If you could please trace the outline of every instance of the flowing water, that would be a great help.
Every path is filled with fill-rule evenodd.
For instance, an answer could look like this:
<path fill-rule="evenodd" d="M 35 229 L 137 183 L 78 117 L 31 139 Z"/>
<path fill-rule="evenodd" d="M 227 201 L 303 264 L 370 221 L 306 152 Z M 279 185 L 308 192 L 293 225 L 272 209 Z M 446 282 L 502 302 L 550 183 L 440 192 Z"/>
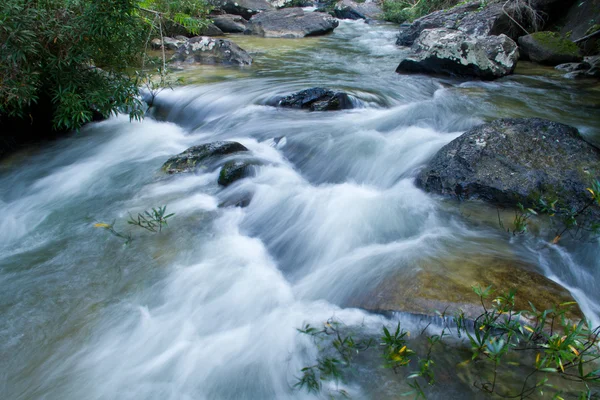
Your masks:
<path fill-rule="evenodd" d="M 295 330 L 306 322 L 318 326 L 333 315 L 349 326 L 377 333 L 383 324 L 393 324 L 384 316 L 346 307 L 356 296 L 365 296 L 391 274 L 409 274 L 419 260 L 444 254 L 508 254 L 538 265 L 540 272 L 569 289 L 596 326 L 600 321 L 600 252 L 598 243 L 574 243 L 565 247 L 543 246 L 533 236 L 510 238 L 493 223 L 474 223 L 455 204 L 420 191 L 413 182 L 416 171 L 444 145 L 469 128 L 484 121 L 507 116 L 541 116 L 574 125 L 592 142 L 600 139 L 599 87 L 564 79 L 552 71 L 521 66 L 516 75 L 494 82 L 465 82 L 393 73 L 403 53 L 394 45 L 396 27 L 343 21 L 335 33 L 326 37 L 288 40 L 235 37 L 239 45 L 252 53 L 255 63 L 249 68 L 205 67 L 179 72 L 188 85 L 159 94 L 155 117 L 132 123 L 124 116 L 89 125 L 70 137 L 4 160 L 0 168 L 0 399 L 275 399 L 316 397 L 291 388 L 302 367 L 314 363 L 318 350 L 313 342 Z M 224 189 L 216 186 L 218 171 L 166 177 L 159 170 L 166 158 L 196 144 L 223 139 L 240 141 L 265 163 L 255 176 Z M 324 86 L 346 90 L 361 102 L 358 109 L 320 114 L 265 106 L 269 98 L 312 86 Z M 405 383 L 390 384 L 394 374 L 376 374 L 371 368 L 343 387 L 355 398 L 397 398 Z M 156 235 L 127 226 L 128 214 L 162 205 L 176 213 L 163 233 Z M 433 398 L 477 397 L 469 387 L 446 385 Z M 130 246 L 93 223 L 114 221 L 115 230 L 135 236 Z M 253 199 L 247 208 L 217 206 L 250 194 Z M 402 313 L 397 316 L 408 330 L 419 322 Z M 491 213 L 484 205 L 474 205 L 483 216 Z"/>

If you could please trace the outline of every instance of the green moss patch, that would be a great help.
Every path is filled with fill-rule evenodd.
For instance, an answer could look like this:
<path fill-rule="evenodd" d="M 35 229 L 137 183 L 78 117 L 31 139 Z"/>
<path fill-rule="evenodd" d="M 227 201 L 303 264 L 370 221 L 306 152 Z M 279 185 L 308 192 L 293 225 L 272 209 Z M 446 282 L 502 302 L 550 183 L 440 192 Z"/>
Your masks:
<path fill-rule="evenodd" d="M 540 32 L 534 33 L 530 36 L 538 43 L 549 50 L 554 52 L 558 54 L 565 54 L 569 55 L 578 56 L 579 54 L 579 48 L 576 44 L 569 40 L 563 37 L 559 34 L 555 32 L 546 32 Z"/>

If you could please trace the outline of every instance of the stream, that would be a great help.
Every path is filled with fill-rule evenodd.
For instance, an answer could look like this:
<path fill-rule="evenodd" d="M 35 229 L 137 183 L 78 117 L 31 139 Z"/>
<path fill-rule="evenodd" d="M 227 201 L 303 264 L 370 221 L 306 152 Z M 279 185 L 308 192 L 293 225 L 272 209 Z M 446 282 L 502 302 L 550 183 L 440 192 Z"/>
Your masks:
<path fill-rule="evenodd" d="M 501 117 L 543 117 L 575 126 L 589 141 L 600 143 L 600 85 L 564 79 L 559 72 L 522 62 L 514 75 L 492 82 L 464 81 L 394 73 L 404 52 L 395 45 L 396 25 L 342 21 L 332 35 L 293 40 L 234 36 L 230 37 L 255 58 L 252 66 L 241 68 L 202 66 L 175 73 L 185 84 L 158 94 L 155 113 L 138 123 L 124 115 L 88 125 L 66 138 L 21 152 L 0 162 L 0 394 L 2 400 L 62 399 L 295 399 L 326 398 L 327 390 L 318 395 L 292 388 L 301 368 L 314 362 L 319 346 L 296 330 L 307 323 L 317 326 L 334 316 L 348 326 L 378 335 L 382 326 L 401 322 L 405 330 L 419 329 L 423 322 L 412 314 L 378 314 L 347 306 L 392 276 L 413 277 L 415 265 L 426 259 L 468 255 L 505 255 L 537 266 L 538 272 L 568 289 L 594 327 L 600 323 L 600 247 L 597 241 L 548 246 L 533 234 L 513 237 L 497 227 L 496 210 L 475 202 L 468 213 L 454 202 L 425 193 L 414 185 L 415 174 L 440 148 L 471 127 Z M 194 145 L 219 140 L 237 140 L 265 162 L 256 175 L 223 189 L 216 184 L 219 170 L 165 177 L 159 168 L 170 157 Z M 273 97 L 316 86 L 345 90 L 361 102 L 361 108 L 326 113 L 274 108 L 264 104 Z M 353 398 L 396 399 L 407 387 L 390 373 L 367 367 L 342 386 Z M 126 224 L 129 216 L 163 205 L 175 214 L 159 235 Z M 453 382 L 434 390 L 432 398 L 477 398 L 481 395 L 467 383 Z M 129 245 L 104 229 L 94 228 L 94 223 L 114 223 L 114 229 L 134 237 Z M 219 205 L 251 194 L 252 200 L 246 208 Z"/>

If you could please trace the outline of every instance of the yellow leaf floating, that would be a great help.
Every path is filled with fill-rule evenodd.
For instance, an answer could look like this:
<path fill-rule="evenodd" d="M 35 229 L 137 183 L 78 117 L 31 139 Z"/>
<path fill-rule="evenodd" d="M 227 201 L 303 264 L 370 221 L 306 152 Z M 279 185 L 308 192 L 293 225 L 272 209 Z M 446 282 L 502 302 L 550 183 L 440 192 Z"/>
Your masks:
<path fill-rule="evenodd" d="M 98 223 L 94 224 L 94 227 L 99 228 L 109 228 L 110 226 L 109 224 L 103 223 Z"/>

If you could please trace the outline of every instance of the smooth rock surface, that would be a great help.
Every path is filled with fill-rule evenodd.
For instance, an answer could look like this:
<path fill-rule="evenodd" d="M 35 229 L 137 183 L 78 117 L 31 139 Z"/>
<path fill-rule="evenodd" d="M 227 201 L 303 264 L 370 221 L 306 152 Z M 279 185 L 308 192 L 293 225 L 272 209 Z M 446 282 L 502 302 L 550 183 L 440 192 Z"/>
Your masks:
<path fill-rule="evenodd" d="M 377 312 L 399 311 L 427 315 L 436 315 L 436 310 L 452 316 L 461 309 L 467 318 L 474 319 L 483 312 L 479 297 L 473 291 L 473 285 L 485 288 L 491 285 L 497 294 L 506 293 L 512 289 L 516 289 L 515 304 L 516 310 L 530 310 L 530 300 L 538 310 L 545 310 L 562 303 L 574 301 L 569 292 L 556 283 L 538 273 L 534 266 L 516 259 L 484 254 L 467 254 L 463 257 L 454 256 L 429 258 L 418 262 L 412 271 L 403 270 L 396 275 L 382 281 L 373 292 L 351 301 L 351 305 Z M 573 306 L 568 314 L 569 318 L 580 319 L 582 314 L 577 306 Z M 486 301 L 489 308 L 490 302 Z"/>
<path fill-rule="evenodd" d="M 225 14 L 221 15 L 217 15 L 211 17 L 215 26 L 217 26 L 222 32 L 229 33 L 242 33 L 246 31 L 248 23 L 248 21 L 242 17 L 237 15 L 229 14 Z"/>
<path fill-rule="evenodd" d="M 333 31 L 338 26 L 339 22 L 334 18 L 327 14 L 319 12 L 306 12 L 300 8 L 287 8 L 275 11 L 266 11 L 252 17 L 249 22 L 248 33 L 264 37 L 297 38 L 312 36 L 323 35 Z"/>
<path fill-rule="evenodd" d="M 516 206 L 519 202 L 527 207 L 533 205 L 541 195 L 558 199 L 565 207 L 578 209 L 589 202 L 589 194 L 586 190 L 592 180 L 600 177 L 600 150 L 585 141 L 574 127 L 538 118 L 521 118 L 517 119 L 500 119 L 471 129 L 442 148 L 419 174 L 415 183 L 427 191 L 466 199 L 471 198 L 479 199 L 498 205 Z"/>
<path fill-rule="evenodd" d="M 350 19 L 354 20 L 361 19 L 370 19 L 379 18 L 383 12 L 379 5 L 373 2 L 358 3 L 351 0 L 340 0 L 334 7 L 333 12 L 336 18 L 343 19 Z"/>
<path fill-rule="evenodd" d="M 168 159 L 162 166 L 162 170 L 170 174 L 187 172 L 191 172 L 200 168 L 210 168 L 216 164 L 222 157 L 236 153 L 244 153 L 250 151 L 244 146 L 238 142 L 228 141 L 219 141 L 205 144 L 192 147 L 179 154 Z"/>
<path fill-rule="evenodd" d="M 214 64 L 237 65 L 251 65 L 252 59 L 248 53 L 232 41 L 225 39 L 216 39 L 204 36 L 199 36 L 190 39 L 179 47 L 177 53 L 173 56 L 172 61 L 186 63 Z"/>
<path fill-rule="evenodd" d="M 456 30 L 441 28 L 424 30 L 411 48 L 412 53 L 398 65 L 396 72 L 401 73 L 420 73 L 446 75 L 461 77 L 475 77 L 487 80 L 495 79 L 510 74 L 514 71 L 519 55 L 518 48 L 515 42 L 505 35 L 495 36 L 472 36 Z"/>

